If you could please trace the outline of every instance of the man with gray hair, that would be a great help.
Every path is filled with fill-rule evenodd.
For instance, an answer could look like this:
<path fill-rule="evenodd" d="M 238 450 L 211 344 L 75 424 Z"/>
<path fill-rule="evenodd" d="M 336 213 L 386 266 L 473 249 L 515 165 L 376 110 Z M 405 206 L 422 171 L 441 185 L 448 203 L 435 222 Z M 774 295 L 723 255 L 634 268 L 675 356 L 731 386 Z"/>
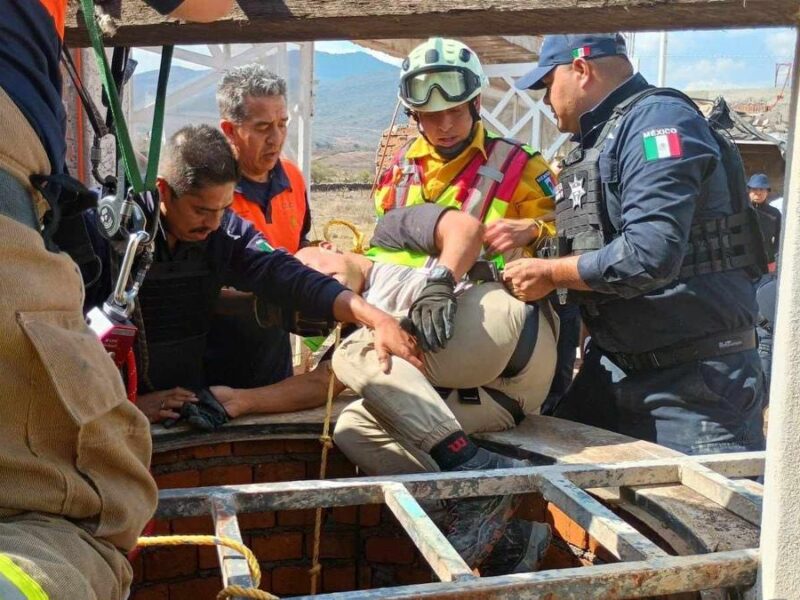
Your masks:
<path fill-rule="evenodd" d="M 232 211 L 253 224 L 273 248 L 282 248 L 293 254 L 308 243 L 306 237 L 310 228 L 310 216 L 304 179 L 297 165 L 281 155 L 287 133 L 289 117 L 286 99 L 286 83 L 283 78 L 259 64 L 254 63 L 235 68 L 225 73 L 217 89 L 217 99 L 220 115 L 220 126 L 232 147 L 237 158 L 241 176 L 235 190 Z M 208 372 L 211 382 L 242 389 L 271 385 L 290 378 L 293 372 L 289 333 L 275 327 L 259 328 L 251 310 L 241 314 L 216 315 L 210 334 L 207 355 Z M 247 297 L 232 290 L 225 290 L 223 297 L 230 307 L 238 295 L 238 305 L 247 304 Z M 322 369 L 319 374 L 323 379 L 311 389 L 326 389 L 326 370 Z"/>
<path fill-rule="evenodd" d="M 224 76 L 218 88 L 217 97 L 221 120 L 220 127 L 229 140 L 237 156 L 242 177 L 236 189 L 233 209 L 244 218 L 250 220 L 274 247 L 282 247 L 292 254 L 306 244 L 306 238 L 310 225 L 310 220 L 304 180 L 298 166 L 281 155 L 287 132 L 289 118 L 286 100 L 286 81 L 260 64 L 250 64 L 228 71 Z"/>

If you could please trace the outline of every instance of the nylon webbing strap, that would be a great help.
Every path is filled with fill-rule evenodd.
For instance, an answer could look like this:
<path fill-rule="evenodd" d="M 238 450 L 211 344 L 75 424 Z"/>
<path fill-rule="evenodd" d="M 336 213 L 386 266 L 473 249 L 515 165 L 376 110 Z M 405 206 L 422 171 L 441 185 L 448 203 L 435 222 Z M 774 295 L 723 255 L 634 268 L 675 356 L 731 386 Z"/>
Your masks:
<path fill-rule="evenodd" d="M 173 45 L 162 47 L 161 62 L 153 118 L 146 176 L 142 178 L 134 153 L 128 129 L 121 108 L 118 91 L 108 63 L 99 29 L 95 19 L 93 0 L 81 0 L 81 5 L 90 40 L 96 57 L 102 83 L 107 95 L 111 112 L 113 116 L 116 137 L 130 185 L 136 193 L 154 189 L 158 166 L 163 128 L 165 98 L 173 50 Z"/>
<path fill-rule="evenodd" d="M 155 182 L 157 175 L 163 129 L 166 95 L 174 46 L 169 45 L 162 47 L 160 67 L 151 130 L 150 148 L 148 155 L 148 165 L 144 185 L 145 190 L 155 190 Z"/>
<path fill-rule="evenodd" d="M 472 189 L 467 199 L 462 205 L 461 209 L 482 222 L 495 196 L 496 192 L 506 175 L 506 171 L 511 161 L 517 152 L 524 152 L 520 147 L 501 138 L 497 138 L 488 150 L 488 158 L 485 164 L 478 169 L 478 179 L 472 183 Z"/>

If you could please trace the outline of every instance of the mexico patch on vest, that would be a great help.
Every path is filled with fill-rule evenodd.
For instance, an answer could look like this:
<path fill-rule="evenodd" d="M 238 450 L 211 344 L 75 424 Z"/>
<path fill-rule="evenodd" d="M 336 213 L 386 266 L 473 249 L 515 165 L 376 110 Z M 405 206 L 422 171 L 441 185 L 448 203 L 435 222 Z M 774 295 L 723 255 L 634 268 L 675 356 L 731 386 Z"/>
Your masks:
<path fill-rule="evenodd" d="M 536 179 L 537 182 L 543 191 L 547 196 L 553 196 L 555 191 L 555 183 L 552 174 L 548 171 L 538 176 Z"/>
<path fill-rule="evenodd" d="M 651 161 L 666 158 L 682 157 L 681 138 L 676 128 L 663 128 L 661 129 L 654 129 L 643 133 L 644 152 L 646 161 Z"/>
<path fill-rule="evenodd" d="M 254 246 L 258 249 L 264 252 L 270 253 L 274 251 L 274 249 L 265 239 L 260 239 L 255 242 Z"/>

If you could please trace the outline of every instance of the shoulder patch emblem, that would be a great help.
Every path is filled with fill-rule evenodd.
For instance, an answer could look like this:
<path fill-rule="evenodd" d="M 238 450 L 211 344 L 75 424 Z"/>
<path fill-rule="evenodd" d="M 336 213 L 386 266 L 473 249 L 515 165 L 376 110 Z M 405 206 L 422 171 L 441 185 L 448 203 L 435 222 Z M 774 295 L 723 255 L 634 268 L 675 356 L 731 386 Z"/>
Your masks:
<path fill-rule="evenodd" d="M 536 181 L 539 185 L 544 193 L 548 196 L 553 196 L 556 187 L 552 172 L 547 171 L 537 177 Z"/>
<path fill-rule="evenodd" d="M 644 150 L 645 160 L 650 161 L 667 158 L 674 158 L 682 156 L 681 137 L 676 128 L 661 128 L 647 131 L 642 134 Z"/>
<path fill-rule="evenodd" d="M 271 253 L 275 249 L 263 238 L 256 241 L 254 245 L 257 249 L 263 252 Z"/>

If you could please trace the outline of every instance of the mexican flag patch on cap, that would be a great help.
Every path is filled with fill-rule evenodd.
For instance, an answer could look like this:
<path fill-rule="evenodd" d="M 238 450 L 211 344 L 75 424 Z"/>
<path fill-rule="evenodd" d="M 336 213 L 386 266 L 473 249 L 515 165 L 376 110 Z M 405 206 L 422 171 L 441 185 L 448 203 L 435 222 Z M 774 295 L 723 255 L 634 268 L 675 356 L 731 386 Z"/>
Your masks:
<path fill-rule="evenodd" d="M 573 59 L 589 57 L 591 53 L 591 46 L 584 46 L 582 47 L 573 49 L 572 53 Z"/>
<path fill-rule="evenodd" d="M 665 128 L 652 130 L 643 133 L 644 152 L 646 161 L 659 160 L 657 159 L 680 157 L 682 156 L 681 141 L 680 135 L 675 128 Z"/>

